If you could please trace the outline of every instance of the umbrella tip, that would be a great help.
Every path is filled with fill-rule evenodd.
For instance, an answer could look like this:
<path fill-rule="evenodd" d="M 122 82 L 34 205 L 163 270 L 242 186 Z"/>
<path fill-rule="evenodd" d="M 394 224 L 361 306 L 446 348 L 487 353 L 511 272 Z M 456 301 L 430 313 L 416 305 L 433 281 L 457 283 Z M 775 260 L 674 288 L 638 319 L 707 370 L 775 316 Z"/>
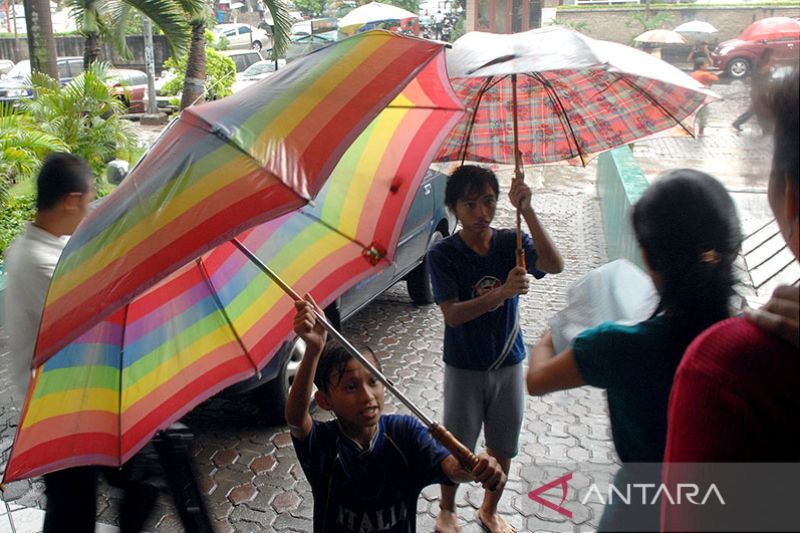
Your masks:
<path fill-rule="evenodd" d="M 362 255 L 373 265 L 377 265 L 382 258 L 384 258 L 387 252 L 385 248 L 378 243 L 374 242 L 368 247 L 363 250 Z"/>

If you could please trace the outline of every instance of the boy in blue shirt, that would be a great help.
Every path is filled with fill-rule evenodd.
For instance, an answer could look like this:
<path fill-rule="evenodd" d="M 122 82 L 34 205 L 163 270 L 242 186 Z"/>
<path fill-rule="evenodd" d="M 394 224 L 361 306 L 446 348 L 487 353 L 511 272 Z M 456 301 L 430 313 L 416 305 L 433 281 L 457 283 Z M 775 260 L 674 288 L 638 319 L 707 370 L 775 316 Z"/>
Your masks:
<path fill-rule="evenodd" d="M 315 312 L 322 313 L 310 297 L 306 301 L 296 302 L 297 313 L 294 322 L 294 330 L 306 343 L 306 351 L 290 390 L 285 413 L 298 459 L 311 486 L 314 499 L 314 531 L 327 533 L 372 531 L 410 533 L 416 531 L 416 512 L 419 493 L 427 484 L 478 481 L 489 490 L 502 490 L 506 477 L 496 460 L 486 454 L 480 454 L 478 463 L 471 473 L 463 470 L 456 459 L 430 436 L 426 428 L 412 416 L 382 415 L 385 387 L 343 348 L 337 344 L 324 347 L 327 333 L 316 320 Z M 336 420 L 328 422 L 314 421 L 309 414 L 313 384 L 318 388 L 315 396 L 319 407 L 335 412 Z M 373 365 L 380 366 L 373 354 Z"/>
<path fill-rule="evenodd" d="M 507 475 L 511 460 L 518 452 L 518 439 L 524 414 L 524 380 L 522 368 L 525 353 L 518 315 L 518 296 L 528 292 L 528 273 L 540 278 L 547 273 L 559 273 L 563 268 L 562 258 L 531 206 L 531 189 L 520 179 L 513 179 L 508 198 L 525 220 L 531 235 L 524 234 L 522 239 L 527 269 L 516 265 L 516 230 L 492 228 L 499 191 L 498 179 L 490 169 L 464 164 L 449 177 L 445 193 L 445 203 L 461 222 L 461 231 L 437 242 L 428 253 L 427 260 L 435 299 L 445 318 L 444 359 L 444 425 L 468 448 L 473 450 L 482 426 L 485 434 L 487 453 L 496 458 Z M 485 492 L 478 518 L 486 531 L 507 533 L 514 530 L 496 511 L 503 491 Z M 458 518 L 455 514 L 456 486 L 443 484 L 441 506 L 436 526 L 440 533 L 459 532 Z"/>

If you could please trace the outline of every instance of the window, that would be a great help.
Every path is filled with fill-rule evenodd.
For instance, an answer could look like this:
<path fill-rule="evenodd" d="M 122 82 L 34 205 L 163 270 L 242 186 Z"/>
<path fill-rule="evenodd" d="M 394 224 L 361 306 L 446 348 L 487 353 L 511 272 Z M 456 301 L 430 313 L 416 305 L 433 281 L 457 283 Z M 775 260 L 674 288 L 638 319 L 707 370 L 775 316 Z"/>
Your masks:
<path fill-rule="evenodd" d="M 477 19 L 476 30 L 491 31 L 491 17 L 489 0 L 477 0 Z"/>
<path fill-rule="evenodd" d="M 84 71 L 83 59 L 70 59 L 69 62 L 69 69 L 72 77 L 76 77 Z"/>
<path fill-rule="evenodd" d="M 236 29 L 233 29 L 229 30 L 225 30 L 227 31 L 223 32 L 223 36 L 227 37 L 231 37 L 236 35 L 237 34 Z"/>
<path fill-rule="evenodd" d="M 251 31 L 250 27 L 246 26 L 240 26 L 238 30 L 238 33 L 241 34 L 247 34 L 251 33 Z"/>

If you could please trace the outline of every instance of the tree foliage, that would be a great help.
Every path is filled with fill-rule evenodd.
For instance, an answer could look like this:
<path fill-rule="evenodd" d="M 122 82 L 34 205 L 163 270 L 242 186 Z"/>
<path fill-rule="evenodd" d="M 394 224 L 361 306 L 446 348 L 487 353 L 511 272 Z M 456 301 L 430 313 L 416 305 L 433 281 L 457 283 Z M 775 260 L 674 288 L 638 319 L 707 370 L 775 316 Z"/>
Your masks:
<path fill-rule="evenodd" d="M 205 88 L 205 99 L 218 99 L 233 94 L 231 90 L 236 76 L 236 69 L 234 61 L 229 57 L 207 46 L 205 50 L 206 67 Z M 162 93 L 168 95 L 175 95 L 183 89 L 188 56 L 184 55 L 178 58 L 170 57 L 164 63 L 164 67 L 170 70 L 175 75 L 162 88 Z"/>
<path fill-rule="evenodd" d="M 294 0 L 295 5 L 302 13 L 310 15 L 312 17 L 318 17 L 322 16 L 330 2 L 327 0 Z"/>
<path fill-rule="evenodd" d="M 39 130 L 36 123 L 28 115 L 18 112 L 11 105 L 0 104 L 0 207 L 4 206 L 8 200 L 11 187 L 29 179 L 38 171 L 41 161 L 48 153 L 66 149 L 66 145 L 54 136 Z"/>
<path fill-rule="evenodd" d="M 125 106 L 114 94 L 109 84 L 110 70 L 108 63 L 98 62 L 92 64 L 86 71 L 63 86 L 53 79 L 41 74 L 33 73 L 32 80 L 35 98 L 21 103 L 21 107 L 38 126 L 41 131 L 60 140 L 67 150 L 84 158 L 92 168 L 99 182 L 103 181 L 103 171 L 110 160 L 117 158 L 129 160 L 136 144 L 136 134 L 132 124 L 122 118 L 125 113 Z"/>

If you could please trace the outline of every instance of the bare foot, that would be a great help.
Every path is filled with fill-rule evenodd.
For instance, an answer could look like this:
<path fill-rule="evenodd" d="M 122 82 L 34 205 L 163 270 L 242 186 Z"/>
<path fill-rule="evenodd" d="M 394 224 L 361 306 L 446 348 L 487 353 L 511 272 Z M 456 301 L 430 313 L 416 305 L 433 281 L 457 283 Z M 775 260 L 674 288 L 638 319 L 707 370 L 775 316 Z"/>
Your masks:
<path fill-rule="evenodd" d="M 460 531 L 459 521 L 456 512 L 440 508 L 440 512 L 437 518 L 435 528 L 435 533 L 459 533 Z"/>
<path fill-rule="evenodd" d="M 497 513 L 491 514 L 486 513 L 483 509 L 480 509 L 478 514 L 479 521 L 484 531 L 492 533 L 516 533 L 516 529 L 503 519 L 501 515 Z"/>

